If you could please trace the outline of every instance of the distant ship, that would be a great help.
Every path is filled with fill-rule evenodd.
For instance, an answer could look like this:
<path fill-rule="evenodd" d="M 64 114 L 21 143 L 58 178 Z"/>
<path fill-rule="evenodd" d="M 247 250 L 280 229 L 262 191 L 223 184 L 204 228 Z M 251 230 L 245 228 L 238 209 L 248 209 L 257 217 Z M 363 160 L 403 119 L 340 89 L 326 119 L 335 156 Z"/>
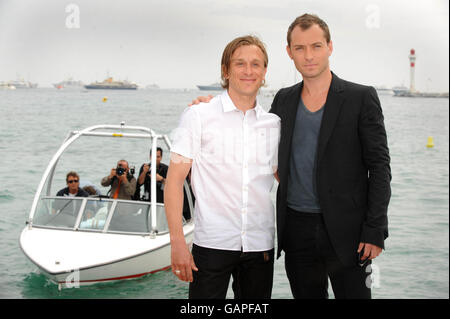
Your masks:
<path fill-rule="evenodd" d="M 14 90 L 16 89 L 14 85 L 4 82 L 0 82 L 0 89 L 5 90 Z"/>
<path fill-rule="evenodd" d="M 400 94 L 402 94 L 406 92 L 409 92 L 409 89 L 407 87 L 403 86 L 396 86 L 392 88 L 392 90 L 396 96 Z"/>
<path fill-rule="evenodd" d="M 118 90 L 135 90 L 138 88 L 137 84 L 126 81 L 114 81 L 112 77 L 110 77 L 101 82 L 97 82 L 89 84 L 84 86 L 86 89 L 99 89 Z"/>
<path fill-rule="evenodd" d="M 393 93 L 392 89 L 388 88 L 384 86 L 378 86 L 380 87 L 375 87 L 376 90 L 379 95 L 392 95 Z"/>
<path fill-rule="evenodd" d="M 393 96 L 400 97 L 416 97 L 435 98 L 449 98 L 449 93 L 447 92 L 438 93 L 422 92 L 416 92 L 418 91 L 412 92 L 408 90 L 406 91 L 395 92 L 395 95 Z"/>
<path fill-rule="evenodd" d="M 24 81 L 23 79 L 18 79 L 20 80 L 16 80 L 7 82 L 7 83 L 9 86 L 13 86 L 17 89 L 26 89 L 35 88 L 39 85 L 36 83 L 32 83 L 28 81 Z"/>
<path fill-rule="evenodd" d="M 225 90 L 222 87 L 220 83 L 213 83 L 215 84 L 205 85 L 197 85 L 197 86 L 200 90 L 209 91 L 220 91 Z"/>
<path fill-rule="evenodd" d="M 416 97 L 437 98 L 449 98 L 449 94 L 448 92 L 438 93 L 424 92 L 412 91 L 406 87 L 402 86 L 400 87 L 395 87 L 392 89 L 395 97 Z"/>
<path fill-rule="evenodd" d="M 71 78 L 67 79 L 58 83 L 53 84 L 55 88 L 60 89 L 80 89 L 84 87 L 84 85 L 82 81 L 76 81 Z"/>

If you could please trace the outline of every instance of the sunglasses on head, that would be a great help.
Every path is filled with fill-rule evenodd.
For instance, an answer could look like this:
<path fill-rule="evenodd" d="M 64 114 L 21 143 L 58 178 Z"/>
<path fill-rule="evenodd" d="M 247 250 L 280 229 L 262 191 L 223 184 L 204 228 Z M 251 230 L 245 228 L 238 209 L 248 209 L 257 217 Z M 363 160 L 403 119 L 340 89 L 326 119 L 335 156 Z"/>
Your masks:
<path fill-rule="evenodd" d="M 69 180 L 66 182 L 70 184 L 76 182 L 74 183 L 78 183 L 80 181 L 76 179 L 74 180 Z"/>

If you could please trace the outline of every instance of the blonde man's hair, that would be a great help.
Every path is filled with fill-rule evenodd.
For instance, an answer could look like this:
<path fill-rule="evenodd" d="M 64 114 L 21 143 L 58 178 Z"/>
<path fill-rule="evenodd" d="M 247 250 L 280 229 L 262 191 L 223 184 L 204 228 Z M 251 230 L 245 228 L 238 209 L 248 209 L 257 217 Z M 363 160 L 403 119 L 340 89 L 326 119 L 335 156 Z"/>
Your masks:
<path fill-rule="evenodd" d="M 225 74 L 227 74 L 229 70 L 231 62 L 231 58 L 236 49 L 242 46 L 247 45 L 255 45 L 260 48 L 264 56 L 264 67 L 266 68 L 268 64 L 268 56 L 265 47 L 264 43 L 257 37 L 252 35 L 248 35 L 246 36 L 238 37 L 230 42 L 225 48 L 222 55 L 221 66 L 221 78 L 222 82 L 221 84 L 224 89 L 228 89 L 229 85 L 229 81 L 225 78 Z"/>

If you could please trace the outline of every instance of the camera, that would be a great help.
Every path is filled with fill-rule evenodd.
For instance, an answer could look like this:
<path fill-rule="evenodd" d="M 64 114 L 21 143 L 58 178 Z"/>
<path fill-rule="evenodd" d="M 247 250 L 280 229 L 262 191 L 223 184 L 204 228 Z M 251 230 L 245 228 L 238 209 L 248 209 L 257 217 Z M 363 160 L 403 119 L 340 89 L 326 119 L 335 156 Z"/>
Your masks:
<path fill-rule="evenodd" d="M 126 169 L 120 166 L 119 165 L 116 169 L 116 174 L 119 176 L 123 175 L 125 173 Z"/>

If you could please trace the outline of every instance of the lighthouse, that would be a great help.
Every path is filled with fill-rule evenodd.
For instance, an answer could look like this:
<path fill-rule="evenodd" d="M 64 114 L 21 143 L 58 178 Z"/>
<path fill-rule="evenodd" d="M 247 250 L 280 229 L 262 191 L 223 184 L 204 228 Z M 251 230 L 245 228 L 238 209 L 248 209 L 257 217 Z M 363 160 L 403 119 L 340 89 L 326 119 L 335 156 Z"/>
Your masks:
<path fill-rule="evenodd" d="M 410 92 L 415 92 L 415 59 L 416 61 L 415 50 L 411 48 L 409 57 L 410 63 Z"/>
<path fill-rule="evenodd" d="M 441 98 L 449 98 L 449 92 L 436 93 L 424 92 L 420 92 L 416 91 L 415 84 L 415 63 L 416 59 L 415 50 L 411 49 L 409 54 L 410 68 L 410 89 L 408 90 L 405 88 L 399 89 L 393 88 L 394 96 L 403 97 L 420 97 Z M 432 142 L 428 144 L 432 145 Z"/>

